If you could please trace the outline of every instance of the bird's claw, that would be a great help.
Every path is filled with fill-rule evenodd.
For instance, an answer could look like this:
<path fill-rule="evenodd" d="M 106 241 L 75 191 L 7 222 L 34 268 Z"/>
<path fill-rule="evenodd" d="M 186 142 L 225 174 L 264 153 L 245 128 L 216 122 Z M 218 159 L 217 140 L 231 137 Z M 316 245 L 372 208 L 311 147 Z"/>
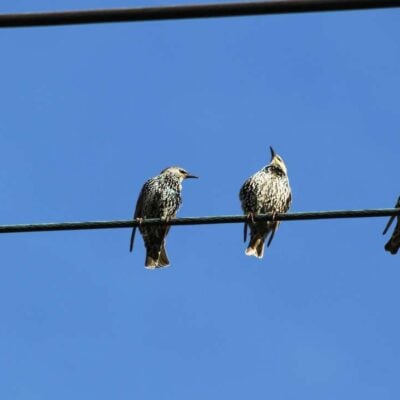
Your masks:
<path fill-rule="evenodd" d="M 252 222 L 254 225 L 255 221 L 254 219 L 255 213 L 251 212 L 250 212 L 247 215 L 247 222 Z"/>
<path fill-rule="evenodd" d="M 139 217 L 137 218 L 136 219 L 136 220 L 139 226 L 141 226 L 144 219 L 144 218 Z"/>

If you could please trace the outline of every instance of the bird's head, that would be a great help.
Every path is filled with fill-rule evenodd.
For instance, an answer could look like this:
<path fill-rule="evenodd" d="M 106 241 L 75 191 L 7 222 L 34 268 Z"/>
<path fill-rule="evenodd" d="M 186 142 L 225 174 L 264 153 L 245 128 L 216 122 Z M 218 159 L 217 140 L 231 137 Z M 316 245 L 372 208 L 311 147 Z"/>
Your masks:
<path fill-rule="evenodd" d="M 285 164 L 283 160 L 279 155 L 275 153 L 274 149 L 270 146 L 271 156 L 271 161 L 268 167 L 272 167 L 277 170 L 282 172 L 285 175 L 287 175 L 287 169 Z"/>
<path fill-rule="evenodd" d="M 182 182 L 184 179 L 193 178 L 199 178 L 196 176 L 191 174 L 181 167 L 174 166 L 172 167 L 165 168 L 162 172 L 161 170 L 161 174 L 169 174 L 177 178 Z"/>

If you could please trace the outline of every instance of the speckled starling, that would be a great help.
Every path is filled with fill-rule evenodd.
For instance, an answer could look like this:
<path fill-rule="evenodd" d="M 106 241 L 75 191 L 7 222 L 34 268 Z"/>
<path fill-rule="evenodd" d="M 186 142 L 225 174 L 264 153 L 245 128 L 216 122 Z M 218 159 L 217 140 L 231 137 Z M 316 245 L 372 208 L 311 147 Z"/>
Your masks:
<path fill-rule="evenodd" d="M 133 219 L 141 220 L 148 218 L 160 218 L 167 221 L 174 218 L 182 202 L 181 193 L 183 180 L 189 178 L 198 178 L 190 174 L 182 168 L 178 167 L 170 167 L 165 169 L 157 176 L 150 179 L 143 185 L 137 201 Z M 169 260 L 167 256 L 165 245 L 167 236 L 170 226 L 166 224 L 147 226 L 139 224 L 139 229 L 142 234 L 146 250 L 145 268 L 152 269 L 169 266 Z M 132 251 L 136 229 L 135 226 L 132 231 L 130 245 L 130 251 Z"/>
<path fill-rule="evenodd" d="M 259 171 L 246 180 L 240 191 L 240 199 L 242 208 L 244 212 L 248 217 L 248 221 L 245 225 L 244 230 L 244 239 L 246 242 L 247 230 L 247 223 L 250 228 L 250 241 L 245 253 L 249 256 L 254 256 L 262 259 L 264 251 L 264 241 L 269 237 L 267 248 L 271 243 L 275 233 L 279 225 L 279 221 L 254 221 L 254 215 L 259 214 L 272 213 L 274 214 L 287 212 L 291 204 L 291 191 L 287 174 L 287 169 L 284 162 L 280 156 L 275 153 L 271 146 L 271 162 Z"/>
<path fill-rule="evenodd" d="M 390 239 L 386 244 L 384 249 L 394 255 L 397 253 L 400 247 L 400 217 L 398 214 L 397 219 L 397 223 L 392 235 Z M 387 224 L 383 233 L 384 235 L 387 232 L 393 222 L 396 216 L 392 216 L 389 220 Z M 399 197 L 395 206 L 395 208 L 400 208 L 400 197 Z"/>

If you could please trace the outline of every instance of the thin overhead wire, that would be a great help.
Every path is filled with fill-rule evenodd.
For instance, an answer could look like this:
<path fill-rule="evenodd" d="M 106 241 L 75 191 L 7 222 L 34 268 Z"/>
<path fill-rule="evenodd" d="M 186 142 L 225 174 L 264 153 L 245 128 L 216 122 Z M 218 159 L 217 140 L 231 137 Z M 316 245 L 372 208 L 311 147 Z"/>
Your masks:
<path fill-rule="evenodd" d="M 52 26 L 83 24 L 152 21 L 188 19 L 248 16 L 313 12 L 361 10 L 400 7 L 400 0 L 270 0 L 266 1 L 257 1 L 226 3 L 220 3 L 164 6 L 106 9 L 24 13 L 16 14 L 0 14 L 0 28 Z"/>
<path fill-rule="evenodd" d="M 85 222 L 40 223 L 36 224 L 0 225 L 0 234 L 11 233 L 34 232 L 81 230 L 131 228 L 135 226 L 156 225 L 164 224 L 181 226 L 186 225 L 201 225 L 216 224 L 243 223 L 248 220 L 246 216 L 242 215 L 227 215 L 225 216 L 191 217 L 178 218 L 167 221 L 160 219 L 146 219 L 141 222 L 134 220 L 93 221 Z M 400 215 L 400 208 L 392 208 L 388 209 L 345 210 L 331 211 L 303 212 L 280 214 L 274 216 L 271 214 L 258 215 L 254 216 L 254 221 L 269 220 L 275 219 L 280 221 L 311 220 L 334 219 L 362 218 L 379 217 L 388 217 Z"/>

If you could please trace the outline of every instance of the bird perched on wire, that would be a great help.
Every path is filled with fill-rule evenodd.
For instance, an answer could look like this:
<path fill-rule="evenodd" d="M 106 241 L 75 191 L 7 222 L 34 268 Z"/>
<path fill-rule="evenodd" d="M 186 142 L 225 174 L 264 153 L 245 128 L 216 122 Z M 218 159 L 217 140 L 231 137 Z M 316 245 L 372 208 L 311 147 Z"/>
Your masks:
<path fill-rule="evenodd" d="M 174 218 L 182 202 L 181 193 L 183 180 L 198 177 L 188 173 L 185 169 L 178 167 L 169 167 L 161 171 L 159 175 L 150 179 L 143 185 L 137 201 L 133 218 L 139 221 L 139 232 L 142 234 L 146 249 L 145 267 L 149 269 L 161 268 L 169 265 L 169 261 L 165 247 L 167 235 L 170 227 L 167 223 L 170 219 Z M 160 218 L 165 220 L 166 224 L 148 226 L 140 224 L 145 218 Z M 130 251 L 132 251 L 135 237 L 136 227 L 134 227 L 132 231 L 130 243 Z"/>
<path fill-rule="evenodd" d="M 275 153 L 272 147 L 270 147 L 271 155 L 271 162 L 253 175 L 245 181 L 240 191 L 240 199 L 242 208 L 248 219 L 244 227 L 244 241 L 247 241 L 247 224 L 250 228 L 250 241 L 245 253 L 249 256 L 254 256 L 258 258 L 262 258 L 264 253 L 264 243 L 269 235 L 267 247 L 271 244 L 274 235 L 279 225 L 279 221 L 271 220 L 273 221 L 255 221 L 254 216 L 258 214 L 273 213 L 273 216 L 278 213 L 283 213 L 287 211 L 291 204 L 291 191 L 288 178 L 286 165 L 281 157 Z"/>
<path fill-rule="evenodd" d="M 390 239 L 386 244 L 384 249 L 394 255 L 397 253 L 400 247 L 400 215 L 397 215 L 397 223 L 392 235 Z M 393 222 L 396 216 L 392 216 L 389 220 L 384 230 L 383 234 L 386 234 L 388 230 Z M 395 206 L 395 208 L 400 208 L 400 195 Z"/>

